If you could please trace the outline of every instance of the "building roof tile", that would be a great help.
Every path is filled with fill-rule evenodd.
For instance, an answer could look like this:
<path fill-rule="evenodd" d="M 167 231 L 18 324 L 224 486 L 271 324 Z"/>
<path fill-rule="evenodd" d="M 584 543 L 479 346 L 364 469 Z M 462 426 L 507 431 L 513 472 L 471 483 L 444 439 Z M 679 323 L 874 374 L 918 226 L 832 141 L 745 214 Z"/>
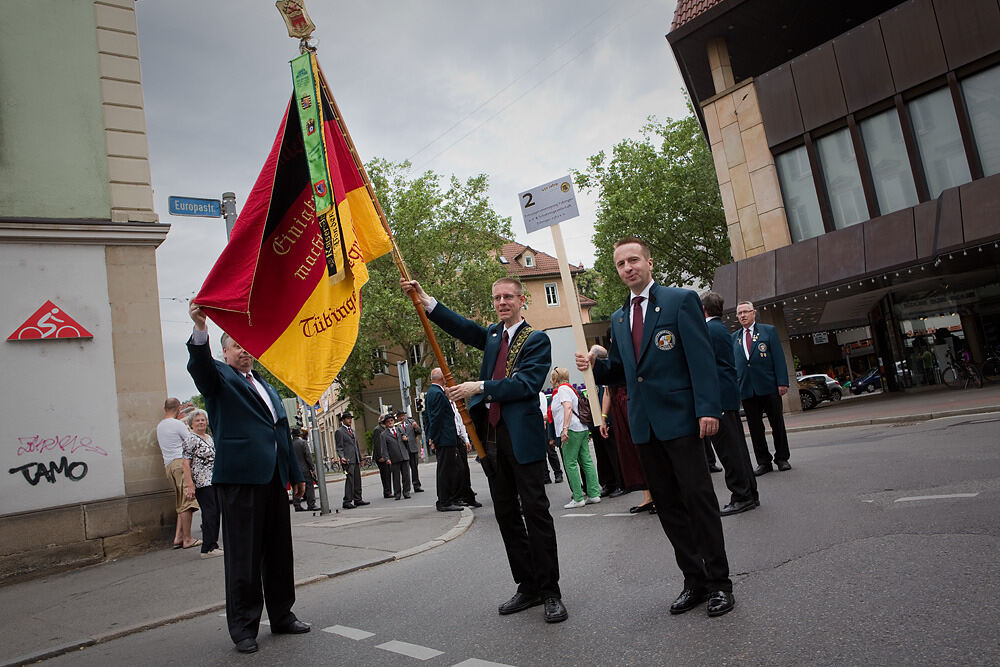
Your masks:
<path fill-rule="evenodd" d="M 671 32 L 708 10 L 724 1 L 725 0 L 678 0 L 671 27 Z"/>

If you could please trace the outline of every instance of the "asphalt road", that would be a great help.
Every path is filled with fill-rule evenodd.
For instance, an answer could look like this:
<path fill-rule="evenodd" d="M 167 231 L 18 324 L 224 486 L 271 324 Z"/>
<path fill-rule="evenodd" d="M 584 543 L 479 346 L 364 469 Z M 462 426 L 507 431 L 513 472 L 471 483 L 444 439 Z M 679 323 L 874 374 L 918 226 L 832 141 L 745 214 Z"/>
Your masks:
<path fill-rule="evenodd" d="M 540 607 L 501 618 L 495 607 L 515 592 L 487 497 L 471 529 L 459 539 L 420 555 L 301 588 L 295 610 L 314 630 L 303 636 L 272 636 L 262 627 L 259 654 L 239 657 L 233 650 L 221 615 L 201 616 L 52 659 L 55 664 L 246 664 L 465 665 L 843 665 L 1000 665 L 1000 640 L 995 625 L 1000 613 L 1000 523 L 996 511 L 1000 497 L 1000 413 L 942 419 L 910 425 L 872 426 L 797 433 L 791 439 L 793 471 L 760 477 L 761 509 L 723 519 L 737 605 L 732 614 L 709 620 L 703 608 L 672 618 L 667 609 L 683 582 L 655 516 L 618 516 L 641 498 L 638 492 L 575 511 L 561 510 L 569 495 L 566 485 L 549 486 L 559 540 L 563 596 L 571 617 L 564 624 L 545 625 Z M 729 497 L 720 475 L 714 476 L 720 500 Z M 475 487 L 485 490 L 485 481 L 476 470 Z"/>

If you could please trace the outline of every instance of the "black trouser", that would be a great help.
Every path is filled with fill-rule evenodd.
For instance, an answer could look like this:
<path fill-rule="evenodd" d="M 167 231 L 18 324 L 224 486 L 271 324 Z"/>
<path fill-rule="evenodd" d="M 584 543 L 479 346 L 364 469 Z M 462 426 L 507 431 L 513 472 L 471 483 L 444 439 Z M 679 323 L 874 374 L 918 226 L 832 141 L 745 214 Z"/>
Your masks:
<path fill-rule="evenodd" d="M 346 474 L 343 503 L 350 503 L 362 500 L 361 472 L 359 462 L 350 462 L 344 466 Z"/>
<path fill-rule="evenodd" d="M 218 489 L 212 485 L 195 489 L 195 497 L 201 509 L 201 524 L 202 540 L 201 553 L 207 553 L 219 547 L 218 540 L 220 528 L 220 511 L 218 495 Z"/>
<path fill-rule="evenodd" d="M 436 473 L 437 507 L 443 507 L 452 505 L 460 499 L 461 471 L 460 457 L 464 458 L 466 454 L 464 447 L 454 446 L 437 446 L 436 451 Z"/>
<path fill-rule="evenodd" d="M 751 463 L 744 433 L 738 411 L 723 411 L 719 424 L 719 429 L 716 435 L 705 439 L 706 453 L 710 452 L 713 444 L 723 467 L 726 485 L 731 493 L 730 502 L 743 502 L 749 500 L 759 501 L 756 481 Z M 710 462 L 714 463 L 714 455 Z"/>
<path fill-rule="evenodd" d="M 757 465 L 767 465 L 773 461 L 788 461 L 790 455 L 785 427 L 783 419 L 783 408 L 780 395 L 776 393 L 768 396 L 755 396 L 741 401 L 745 412 L 756 459 Z M 771 428 L 775 451 L 773 459 L 768 449 L 763 422 L 763 413 L 766 413 Z"/>
<path fill-rule="evenodd" d="M 497 453 L 495 469 L 488 479 L 494 510 L 514 580 L 518 585 L 518 591 L 530 595 L 539 594 L 545 597 L 560 597 L 558 557 L 555 529 L 544 484 L 545 464 L 544 459 L 525 464 L 519 463 L 515 458 L 508 429 L 502 419 L 496 427 L 486 427 L 495 442 Z"/>
<path fill-rule="evenodd" d="M 271 628 L 286 626 L 297 619 L 291 610 L 295 600 L 292 543 L 287 493 L 276 470 L 270 483 L 261 485 L 241 484 L 216 484 L 222 511 L 222 530 L 225 544 L 224 557 L 225 567 L 226 613 L 229 632 L 234 643 L 257 636 L 262 609 L 266 605 Z"/>
<path fill-rule="evenodd" d="M 457 498 L 469 504 L 476 502 L 476 493 L 471 486 L 471 472 L 468 460 L 468 454 L 464 444 L 460 442 L 457 448 L 459 453 L 458 464 L 459 462 L 458 489 Z"/>
<path fill-rule="evenodd" d="M 411 492 L 411 486 L 409 460 L 401 460 L 403 461 L 391 462 L 391 468 L 392 490 L 395 498 L 399 499 L 402 493 L 409 496 Z"/>
<path fill-rule="evenodd" d="M 697 436 L 693 435 L 666 441 L 652 440 L 636 447 L 650 491 L 658 511 L 657 516 L 674 550 L 676 561 L 684 575 L 684 588 L 732 591 L 718 502 L 708 469 L 702 442 Z"/>
<path fill-rule="evenodd" d="M 589 427 L 590 433 L 593 439 L 598 479 L 601 485 L 610 490 L 622 489 L 624 485 L 621 473 L 616 444 L 611 440 L 602 436 L 598 427 Z M 600 495 L 599 491 L 588 495 L 593 496 Z"/>
<path fill-rule="evenodd" d="M 303 473 L 306 478 L 305 485 L 304 498 L 295 499 L 295 507 L 300 508 L 303 500 L 304 499 L 308 508 L 312 509 L 316 507 L 315 498 L 315 491 L 313 474 L 303 469 Z"/>
<path fill-rule="evenodd" d="M 385 461 L 377 461 L 377 464 L 383 488 L 383 494 L 385 498 L 393 497 L 391 483 L 392 478 L 391 473 L 391 463 L 387 460 Z"/>
<path fill-rule="evenodd" d="M 420 454 L 418 450 L 417 452 L 409 452 L 409 466 L 413 489 L 417 490 L 421 489 L 421 483 L 419 478 L 418 467 L 420 460 Z"/>
<path fill-rule="evenodd" d="M 561 457 L 558 444 L 554 446 L 547 446 L 546 450 L 548 465 L 552 470 L 553 473 L 558 477 L 562 477 Z"/>

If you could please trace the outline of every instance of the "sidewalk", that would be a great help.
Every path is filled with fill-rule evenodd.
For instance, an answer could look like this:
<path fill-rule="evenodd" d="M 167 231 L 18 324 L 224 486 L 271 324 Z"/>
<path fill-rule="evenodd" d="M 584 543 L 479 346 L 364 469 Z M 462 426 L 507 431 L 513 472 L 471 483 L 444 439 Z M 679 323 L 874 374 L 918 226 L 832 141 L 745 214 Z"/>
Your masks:
<path fill-rule="evenodd" d="M 199 548 L 175 550 L 167 548 L 0 588 L 0 624 L 3 640 L 0 644 L 0 665 L 24 664 L 145 629 L 210 612 L 224 612 L 223 558 L 199 559 Z M 462 534 L 473 521 L 473 511 L 443 513 L 435 511 L 434 464 L 421 464 L 420 471 L 425 491 L 405 500 L 383 499 L 378 474 L 364 476 L 364 497 L 373 504 L 352 510 L 340 509 L 343 493 L 343 475 L 328 475 L 327 486 L 333 513 L 323 516 L 309 512 L 291 513 L 297 586 L 400 559 L 438 546 Z M 200 536 L 196 514 L 195 533 Z"/>

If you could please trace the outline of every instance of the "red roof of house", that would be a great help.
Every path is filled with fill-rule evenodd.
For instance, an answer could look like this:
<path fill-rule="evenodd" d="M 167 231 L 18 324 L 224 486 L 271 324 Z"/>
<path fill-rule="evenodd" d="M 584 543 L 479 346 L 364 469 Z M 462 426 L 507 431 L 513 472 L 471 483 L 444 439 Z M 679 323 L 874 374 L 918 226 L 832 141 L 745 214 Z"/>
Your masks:
<path fill-rule="evenodd" d="M 708 10 L 724 1 L 725 0 L 678 0 L 671 27 L 671 32 Z"/>
<path fill-rule="evenodd" d="M 505 265 L 509 274 L 515 275 L 520 278 L 559 274 L 559 267 L 557 258 L 519 243 L 510 242 L 504 244 L 502 248 L 502 256 L 508 261 Z M 534 260 L 534 267 L 526 267 L 520 259 L 526 250 L 530 250 Z M 570 264 L 570 270 L 571 274 L 581 273 L 584 269 L 582 265 L 577 266 Z"/>

